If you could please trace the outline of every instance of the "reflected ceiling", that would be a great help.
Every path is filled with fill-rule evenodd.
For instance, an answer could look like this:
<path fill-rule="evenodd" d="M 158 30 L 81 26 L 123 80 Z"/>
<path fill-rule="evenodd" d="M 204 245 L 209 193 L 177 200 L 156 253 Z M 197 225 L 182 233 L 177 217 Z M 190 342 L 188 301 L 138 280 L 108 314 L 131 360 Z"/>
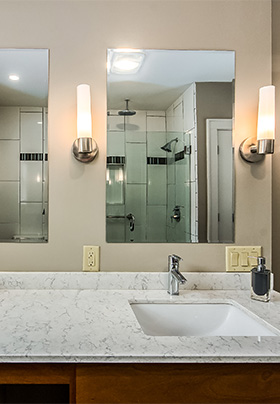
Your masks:
<path fill-rule="evenodd" d="M 132 109 L 145 110 L 152 110 L 156 107 L 157 110 L 166 110 L 184 91 L 190 83 L 197 82 L 231 82 L 234 78 L 234 52 L 228 51 L 184 51 L 172 50 L 172 61 L 170 55 L 170 50 L 145 50 L 145 58 L 143 64 L 137 73 L 133 74 L 124 74 L 108 73 L 108 81 L 110 84 L 110 91 L 108 92 L 107 109 L 123 109 L 123 99 L 130 98 Z"/>

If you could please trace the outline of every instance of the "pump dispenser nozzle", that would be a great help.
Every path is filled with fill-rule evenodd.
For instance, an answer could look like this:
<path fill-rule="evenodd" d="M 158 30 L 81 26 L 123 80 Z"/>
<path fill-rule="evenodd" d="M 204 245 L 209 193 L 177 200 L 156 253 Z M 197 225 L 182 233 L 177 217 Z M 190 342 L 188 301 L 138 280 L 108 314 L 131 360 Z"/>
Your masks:
<path fill-rule="evenodd" d="M 265 261 L 265 257 L 261 256 L 260 256 L 258 257 L 257 258 L 257 263 L 258 261 L 257 270 L 259 272 L 263 272 L 266 268 Z"/>

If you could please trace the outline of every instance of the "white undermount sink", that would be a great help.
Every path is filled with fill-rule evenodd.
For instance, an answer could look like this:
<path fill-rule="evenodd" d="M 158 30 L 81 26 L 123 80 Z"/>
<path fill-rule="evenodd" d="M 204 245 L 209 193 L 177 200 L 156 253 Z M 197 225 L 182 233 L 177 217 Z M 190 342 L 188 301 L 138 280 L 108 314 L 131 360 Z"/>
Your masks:
<path fill-rule="evenodd" d="M 130 303 L 133 311 L 142 329 L 146 335 L 159 336 L 262 336 L 279 336 L 280 334 L 274 327 L 270 326 L 261 319 L 254 315 L 231 303 Z"/>

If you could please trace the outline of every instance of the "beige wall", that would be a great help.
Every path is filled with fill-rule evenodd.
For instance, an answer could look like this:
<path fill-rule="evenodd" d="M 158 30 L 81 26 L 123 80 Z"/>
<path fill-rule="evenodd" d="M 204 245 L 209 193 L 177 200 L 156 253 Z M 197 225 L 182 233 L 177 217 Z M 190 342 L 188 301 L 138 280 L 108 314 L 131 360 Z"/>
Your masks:
<path fill-rule="evenodd" d="M 80 271 L 82 266 L 82 246 L 88 244 L 101 245 L 101 270 L 106 271 L 160 271 L 166 269 L 167 254 L 173 252 L 183 256 L 182 270 L 223 271 L 225 258 L 223 245 L 197 245 L 137 244 L 133 245 L 105 244 L 105 167 L 106 145 L 106 47 L 162 48 L 173 49 L 227 49 L 236 51 L 236 116 L 235 125 L 236 155 L 239 144 L 243 138 L 255 134 L 258 88 L 271 82 L 271 0 L 242 0 L 146 1 L 140 0 L 116 1 L 0 1 L 0 47 L 50 48 L 49 138 L 50 182 L 50 212 L 49 243 L 45 245 L 22 245 L 0 244 L 1 270 L 39 271 Z M 271 159 L 267 157 L 263 164 L 252 166 L 246 164 L 236 156 L 236 245 L 263 245 L 265 254 L 270 262 L 271 247 Z M 75 110 L 76 100 L 76 85 L 85 81 L 92 86 L 93 118 L 94 134 L 100 148 L 98 159 L 90 165 L 82 165 L 71 157 L 71 146 L 76 134 Z"/>
<path fill-rule="evenodd" d="M 280 134 L 280 117 L 279 113 L 280 103 L 280 28 L 279 24 L 280 16 L 280 2 L 275 0 L 273 2 L 273 17 L 272 24 L 273 46 L 272 50 L 273 60 L 272 68 L 273 76 L 273 83 L 276 87 L 276 136 L 275 153 L 273 157 L 273 197 L 272 204 L 273 208 L 272 210 L 273 224 L 272 229 L 273 245 L 273 270 L 275 274 L 275 289 L 280 291 L 280 217 L 280 145 L 280 141 L 276 141 Z"/>

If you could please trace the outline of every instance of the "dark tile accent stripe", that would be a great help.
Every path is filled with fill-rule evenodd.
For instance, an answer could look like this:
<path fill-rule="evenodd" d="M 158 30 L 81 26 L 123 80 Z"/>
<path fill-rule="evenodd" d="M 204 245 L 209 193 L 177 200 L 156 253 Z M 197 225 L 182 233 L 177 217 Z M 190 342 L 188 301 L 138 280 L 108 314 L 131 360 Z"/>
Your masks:
<path fill-rule="evenodd" d="M 167 158 L 165 157 L 147 157 L 147 164 L 152 165 L 166 165 L 167 163 Z"/>
<path fill-rule="evenodd" d="M 20 161 L 43 161 L 43 153 L 20 153 Z M 45 157 L 49 155 L 45 154 Z M 46 157 L 45 159 L 47 160 Z"/>
<path fill-rule="evenodd" d="M 178 161 L 184 159 L 185 152 L 183 151 L 185 150 L 182 151 L 175 154 L 175 161 Z"/>
<path fill-rule="evenodd" d="M 107 157 L 107 164 L 119 164 L 124 165 L 125 163 L 125 157 L 123 156 L 111 156 Z"/>

